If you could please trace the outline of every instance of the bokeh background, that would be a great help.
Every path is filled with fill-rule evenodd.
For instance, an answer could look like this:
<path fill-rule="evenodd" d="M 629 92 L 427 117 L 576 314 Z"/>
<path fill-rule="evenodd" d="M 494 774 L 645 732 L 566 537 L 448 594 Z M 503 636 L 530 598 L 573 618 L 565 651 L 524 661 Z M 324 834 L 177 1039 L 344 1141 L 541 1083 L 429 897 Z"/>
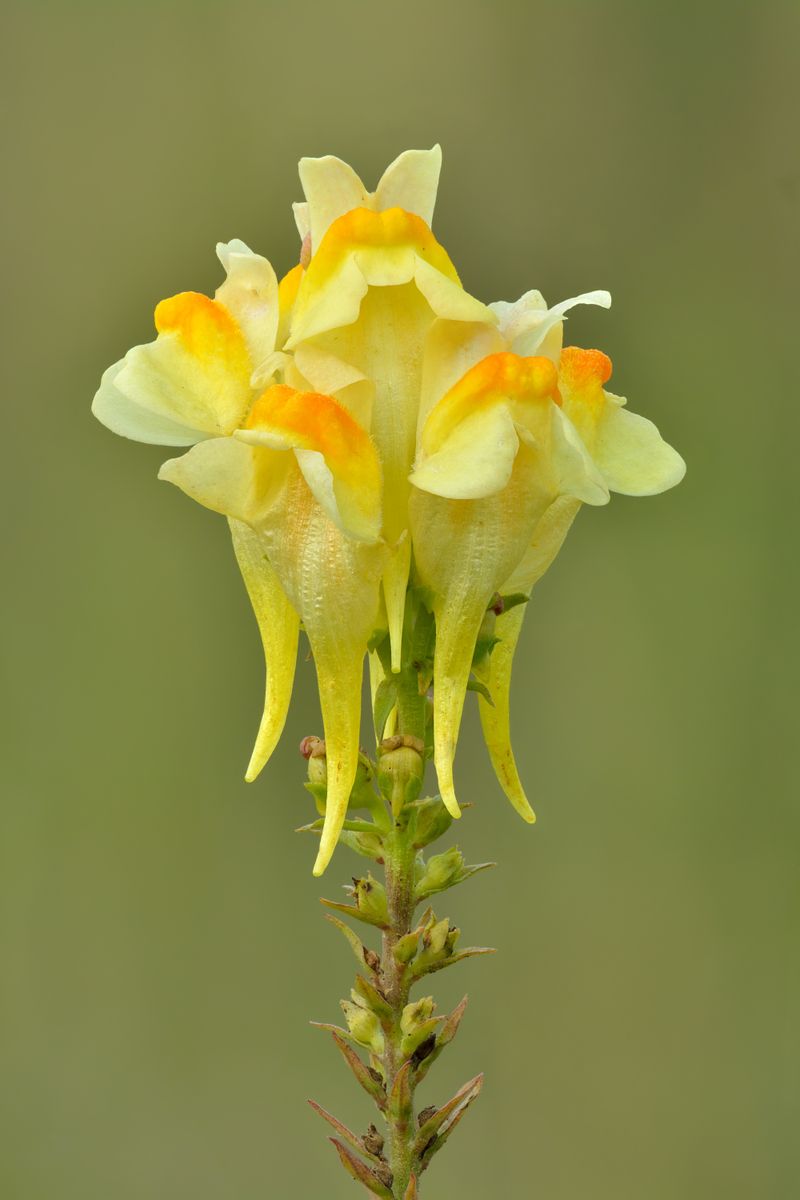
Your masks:
<path fill-rule="evenodd" d="M 212 290 L 220 278 L 213 243 L 239 235 L 286 270 L 299 252 L 290 209 L 301 154 L 339 153 L 373 182 L 400 149 L 442 141 L 446 159 L 435 226 L 471 289 L 485 299 L 512 298 L 535 285 L 552 301 L 598 286 L 613 291 L 613 311 L 578 310 L 568 336 L 613 355 L 616 386 L 685 453 L 690 473 L 675 493 L 584 512 L 532 605 L 518 662 L 514 720 L 518 753 L 540 820 L 524 828 L 498 793 L 470 710 L 457 765 L 462 789 L 476 804 L 457 831 L 468 857 L 499 860 L 501 869 L 451 894 L 450 910 L 473 942 L 497 944 L 500 954 L 438 977 L 442 1002 L 472 997 L 460 1039 L 425 1086 L 431 1101 L 485 1068 L 486 1092 L 428 1178 L 430 1200 L 536 1196 L 553 1200 L 788 1200 L 800 1175 L 798 1044 L 797 350 L 799 9 L 795 3 L 409 0 L 401 6 L 355 3 L 22 2 L 4 5 L 4 340 L 2 841 L 0 845 L 0 1194 L 10 1200 L 321 1200 L 355 1195 L 304 1100 L 311 1095 L 359 1128 L 371 1115 L 331 1047 L 307 1020 L 334 1020 L 352 973 L 346 948 L 321 919 L 318 894 L 335 895 L 357 861 L 342 850 L 322 886 L 309 875 L 313 845 L 291 831 L 307 817 L 297 741 L 320 728 L 311 665 L 305 663 L 284 742 L 257 786 L 240 783 L 263 695 L 260 648 L 222 522 L 154 479 L 163 452 L 117 439 L 91 420 L 88 406 L 103 368 L 152 334 L 153 303 L 181 289 Z"/>

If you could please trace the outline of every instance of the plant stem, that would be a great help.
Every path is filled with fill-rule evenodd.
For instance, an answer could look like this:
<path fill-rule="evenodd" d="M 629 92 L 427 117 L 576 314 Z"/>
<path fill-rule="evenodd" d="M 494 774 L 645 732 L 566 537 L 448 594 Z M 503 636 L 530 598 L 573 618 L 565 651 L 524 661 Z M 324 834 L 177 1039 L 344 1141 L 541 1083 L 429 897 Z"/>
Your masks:
<path fill-rule="evenodd" d="M 394 949 L 398 941 L 411 931 L 415 908 L 415 850 L 407 812 L 402 810 L 394 815 L 393 830 L 385 840 L 385 883 L 390 927 L 383 933 L 381 966 L 384 991 L 392 1012 L 391 1027 L 385 1041 L 384 1068 L 387 1092 L 390 1097 L 397 1091 L 396 1080 L 405 1059 L 401 1047 L 403 1036 L 401 1025 L 404 1007 L 409 1003 L 410 974 L 396 959 Z M 395 1107 L 390 1103 L 387 1118 L 389 1129 L 389 1164 L 394 1178 L 393 1187 L 395 1196 L 403 1200 L 410 1181 L 413 1164 L 412 1149 L 416 1132 L 412 1105 Z M 416 737 L 424 745 L 425 719 L 425 697 L 420 695 L 416 670 L 406 654 L 397 681 L 397 733 Z M 408 1074 L 408 1093 L 413 1102 L 413 1074 Z"/>
<path fill-rule="evenodd" d="M 403 1065 L 401 1019 L 409 997 L 408 974 L 396 960 L 393 950 L 398 940 L 411 931 L 414 906 L 414 851 L 405 822 L 398 822 L 388 841 L 385 869 L 390 926 L 383 936 L 382 953 L 382 973 L 385 994 L 392 1011 L 391 1027 L 385 1040 L 384 1068 L 388 1094 L 393 1095 L 399 1069 Z M 404 1197 L 410 1180 L 414 1134 L 413 1112 L 395 1108 L 390 1104 L 387 1116 L 389 1127 L 389 1163 L 393 1175 L 395 1196 Z"/>

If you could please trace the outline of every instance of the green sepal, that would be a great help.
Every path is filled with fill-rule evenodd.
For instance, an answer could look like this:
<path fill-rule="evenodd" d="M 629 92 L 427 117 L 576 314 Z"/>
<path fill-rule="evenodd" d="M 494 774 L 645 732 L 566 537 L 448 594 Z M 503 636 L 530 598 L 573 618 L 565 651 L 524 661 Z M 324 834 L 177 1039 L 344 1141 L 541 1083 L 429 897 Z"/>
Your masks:
<path fill-rule="evenodd" d="M 318 812 L 324 817 L 327 792 L 327 785 L 323 783 L 304 781 L 303 786 L 313 797 Z"/>
<path fill-rule="evenodd" d="M 386 999 L 373 983 L 359 975 L 355 982 L 355 990 L 365 1002 L 380 1021 L 386 1031 L 391 1029 L 393 1011 Z"/>
<path fill-rule="evenodd" d="M 483 1084 L 484 1076 L 480 1074 L 463 1086 L 451 1099 L 424 1122 L 415 1140 L 413 1152 L 423 1171 L 434 1155 L 447 1140 L 453 1130 L 470 1106 L 479 1095 Z"/>
<path fill-rule="evenodd" d="M 384 1176 L 388 1181 L 388 1185 L 380 1180 L 373 1170 L 360 1161 L 342 1142 L 335 1138 L 329 1139 L 334 1146 L 345 1169 L 355 1180 L 365 1186 L 371 1194 L 385 1200 L 394 1200 L 393 1193 L 390 1189 L 393 1181 L 387 1166 L 384 1170 Z"/>
<path fill-rule="evenodd" d="M 483 659 L 489 656 L 502 639 L 494 635 L 480 636 L 476 642 L 473 657 L 473 663 L 481 663 Z"/>
<path fill-rule="evenodd" d="M 380 1111 L 385 1112 L 387 1105 L 387 1100 L 385 1086 L 376 1072 L 369 1068 L 347 1042 L 344 1032 L 329 1026 L 319 1026 L 330 1030 L 336 1045 L 356 1079 L 365 1092 L 371 1097 Z"/>
<path fill-rule="evenodd" d="M 473 677 L 470 677 L 467 683 L 467 690 L 478 693 L 492 707 L 494 707 L 494 701 L 488 688 L 484 683 Z"/>
<path fill-rule="evenodd" d="M 468 1003 L 468 998 L 466 995 L 447 1018 L 436 1036 L 435 1045 L 428 1056 L 417 1066 L 414 1082 L 415 1086 L 419 1085 L 427 1074 L 433 1064 L 443 1052 L 446 1047 L 455 1037 L 458 1031 Z"/>
<path fill-rule="evenodd" d="M 383 739 L 385 726 L 392 709 L 397 705 L 397 675 L 387 675 L 379 684 L 375 698 L 373 713 L 376 741 L 379 742 Z"/>
<path fill-rule="evenodd" d="M 367 1148 L 363 1139 L 354 1133 L 334 1116 L 313 1100 L 309 1099 L 308 1103 L 316 1113 L 320 1116 L 356 1151 L 375 1163 L 381 1163 L 381 1159 Z"/>

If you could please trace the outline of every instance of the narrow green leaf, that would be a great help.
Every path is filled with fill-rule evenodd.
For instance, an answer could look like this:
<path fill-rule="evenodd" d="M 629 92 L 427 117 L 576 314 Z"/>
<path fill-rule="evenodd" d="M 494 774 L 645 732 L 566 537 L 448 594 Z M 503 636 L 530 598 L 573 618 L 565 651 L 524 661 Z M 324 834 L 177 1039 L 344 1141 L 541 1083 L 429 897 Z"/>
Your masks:
<path fill-rule="evenodd" d="M 412 1061 L 408 1060 L 402 1066 L 395 1077 L 389 1098 L 389 1106 L 398 1121 L 407 1124 L 413 1117 L 413 1102 L 411 1082 Z"/>
<path fill-rule="evenodd" d="M 369 834 L 374 835 L 378 832 L 374 823 L 366 820 L 348 819 L 343 823 L 343 829 L 355 833 Z M 306 825 L 297 828 L 295 832 L 304 832 L 321 833 L 324 825 L 324 819 L 320 818 L 315 821 Z"/>
<path fill-rule="evenodd" d="M 373 1171 L 354 1156 L 350 1150 L 336 1138 L 330 1138 L 346 1171 L 358 1182 L 362 1183 L 371 1194 L 385 1200 L 395 1200 L 389 1186 L 381 1182 Z M 386 1178 L 392 1178 L 389 1172 Z"/>
<path fill-rule="evenodd" d="M 368 924 L 381 929 L 387 928 L 384 922 L 368 913 L 361 912 L 357 907 L 321 898 L 320 903 L 330 909 L 343 914 L 348 917 Z"/>
<path fill-rule="evenodd" d="M 361 941 L 353 930 L 337 917 L 329 913 L 325 915 L 325 919 L 341 932 L 346 939 L 360 965 L 365 965 L 372 970 L 376 970 L 379 965 L 379 960 L 375 952 L 368 949 Z"/>
<path fill-rule="evenodd" d="M 383 1084 L 348 1044 L 343 1031 L 328 1026 L 331 1030 L 334 1042 L 360 1085 L 374 1101 L 381 1111 L 385 1111 L 387 1104 L 385 1088 Z"/>
<path fill-rule="evenodd" d="M 329 1123 L 352 1148 L 365 1157 L 376 1163 L 380 1163 L 381 1159 L 376 1155 L 372 1154 L 366 1147 L 362 1138 L 354 1133 L 334 1116 L 313 1100 L 309 1099 L 308 1103 L 316 1113 Z"/>

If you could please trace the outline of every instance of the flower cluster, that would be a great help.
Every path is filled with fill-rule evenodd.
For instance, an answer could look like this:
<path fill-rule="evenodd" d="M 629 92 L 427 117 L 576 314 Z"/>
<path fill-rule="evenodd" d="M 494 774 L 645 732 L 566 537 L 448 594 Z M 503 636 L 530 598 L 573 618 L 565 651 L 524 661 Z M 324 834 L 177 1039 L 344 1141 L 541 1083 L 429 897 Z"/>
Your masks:
<path fill-rule="evenodd" d="M 338 158 L 303 159 L 299 168 L 306 199 L 294 208 L 302 243 L 300 261 L 279 283 L 270 263 L 237 240 L 216 248 L 227 277 L 212 298 L 188 291 L 162 301 L 155 310 L 156 340 L 134 348 L 104 374 L 92 411 L 111 430 L 139 441 L 191 448 L 162 465 L 160 476 L 229 520 L 235 552 L 258 621 L 267 662 L 266 706 L 246 778 L 255 779 L 281 736 L 291 695 L 301 624 L 309 639 L 318 677 L 327 760 L 325 825 L 315 872 L 325 869 L 338 839 L 358 769 L 362 672 L 365 656 L 386 632 L 391 653 L 371 662 L 373 683 L 400 669 L 408 589 L 413 587 L 435 618 L 433 717 L 434 759 L 442 800 L 458 816 L 452 765 L 467 687 L 476 676 L 486 741 L 500 782 L 519 813 L 533 820 L 509 747 L 508 699 L 512 660 L 526 605 L 502 600 L 525 597 L 553 560 L 581 504 L 603 505 L 612 490 L 634 496 L 659 493 L 681 480 L 685 464 L 649 421 L 626 410 L 623 399 L 606 390 L 612 364 L 602 352 L 562 346 L 565 315 L 575 304 L 611 305 L 608 292 L 592 292 L 549 308 L 537 290 L 512 303 L 483 304 L 464 290 L 450 258 L 430 230 L 442 155 L 437 148 L 404 153 L 388 167 L 374 193 Z M 487 611 L 495 627 L 486 637 Z"/>

